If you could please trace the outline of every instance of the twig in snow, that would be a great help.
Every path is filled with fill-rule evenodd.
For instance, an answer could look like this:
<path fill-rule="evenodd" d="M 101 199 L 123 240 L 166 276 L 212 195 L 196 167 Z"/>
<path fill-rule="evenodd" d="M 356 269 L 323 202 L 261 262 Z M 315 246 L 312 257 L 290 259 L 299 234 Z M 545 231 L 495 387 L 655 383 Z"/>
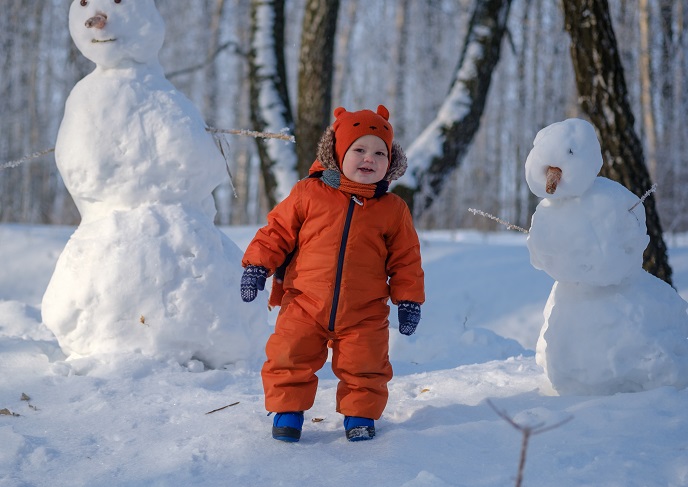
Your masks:
<path fill-rule="evenodd" d="M 497 409 L 495 405 L 489 400 L 487 400 L 488 405 L 494 410 L 496 414 L 516 429 L 522 433 L 522 440 L 520 457 L 515 487 L 521 487 L 522 483 L 528 445 L 529 440 L 532 435 L 543 433 L 559 427 L 572 420 L 574 416 L 569 416 L 569 417 L 552 425 L 547 426 L 541 423 L 531 426 L 527 426 L 516 423 L 507 413 L 501 410 Z"/>
<path fill-rule="evenodd" d="M 40 410 L 35 406 L 30 403 L 31 398 L 26 394 L 24 393 L 22 393 L 20 398 L 22 402 L 23 401 L 26 401 L 29 408 L 35 411 L 36 411 Z"/>
<path fill-rule="evenodd" d="M 638 202 L 637 202 L 627 211 L 631 212 L 639 205 L 643 203 L 650 195 L 651 194 L 655 192 L 657 188 L 657 183 L 653 184 L 651 188 L 645 192 Z"/>
<path fill-rule="evenodd" d="M 206 413 L 204 414 L 208 415 L 225 409 L 239 404 L 239 402 L 235 402 L 235 403 L 230 404 L 213 410 Z"/>
<path fill-rule="evenodd" d="M 507 227 L 507 229 L 513 230 L 517 230 L 528 235 L 529 231 L 519 226 L 510 223 L 499 218 L 495 216 L 480 210 L 469 208 L 468 211 L 475 215 L 479 215 L 493 220 Z"/>

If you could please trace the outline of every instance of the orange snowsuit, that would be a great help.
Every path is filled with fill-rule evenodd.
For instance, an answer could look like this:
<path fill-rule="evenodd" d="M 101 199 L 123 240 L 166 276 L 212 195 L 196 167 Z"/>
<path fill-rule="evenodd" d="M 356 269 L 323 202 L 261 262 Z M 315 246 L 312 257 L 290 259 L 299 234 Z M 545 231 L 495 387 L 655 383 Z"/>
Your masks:
<path fill-rule="evenodd" d="M 328 356 L 327 343 L 333 347 L 332 370 L 340 380 L 337 391 L 337 411 L 345 415 L 379 419 L 385 407 L 388 396 L 387 383 L 392 379 L 392 368 L 389 359 L 389 298 L 395 304 L 401 301 L 424 302 L 424 285 L 419 242 L 408 207 L 399 196 L 389 193 L 370 199 L 352 196 L 315 178 L 308 178 L 296 183 L 289 196 L 269 212 L 267 225 L 259 230 L 245 252 L 242 265 L 264 266 L 272 275 L 292 251 L 294 255 L 286 269 L 283 282 L 284 294 L 275 328 L 266 345 L 267 359 L 262 369 L 266 409 L 273 412 L 304 411 L 313 406 L 318 379 L 315 373 L 325 364 Z M 310 172 L 323 168 L 317 160 Z"/>

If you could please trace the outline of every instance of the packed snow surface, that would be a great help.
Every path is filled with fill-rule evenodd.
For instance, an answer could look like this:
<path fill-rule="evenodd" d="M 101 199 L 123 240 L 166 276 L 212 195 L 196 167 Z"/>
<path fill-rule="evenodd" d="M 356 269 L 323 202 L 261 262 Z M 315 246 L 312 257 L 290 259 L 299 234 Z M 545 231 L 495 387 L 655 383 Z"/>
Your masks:
<path fill-rule="evenodd" d="M 315 406 L 307 412 L 302 441 L 287 445 L 270 438 L 272 418 L 265 415 L 258 362 L 207 370 L 197 361 L 158 360 L 130 350 L 67 360 L 53 335 L 40 321 L 39 304 L 52 269 L 74 228 L 1 225 L 0 236 L 0 408 L 20 416 L 0 415 L 0 483 L 3 487 L 235 485 L 248 486 L 282 485 L 315 487 L 348 485 L 502 487 L 515 484 L 522 434 L 497 415 L 487 401 L 523 426 L 553 425 L 571 418 L 565 425 L 531 437 L 524 474 L 524 486 L 596 487 L 687 486 L 688 478 L 688 390 L 665 386 L 643 392 L 608 395 L 550 396 L 548 380 L 533 355 L 543 319 L 542 312 L 553 280 L 530 265 L 524 237 L 516 232 L 492 235 L 461 232 L 420 234 L 429 295 L 416 336 L 404 337 L 392 329 L 391 359 L 396 373 L 390 385 L 390 399 L 373 441 L 352 443 L 345 439 L 341 416 L 334 412 L 336 381 L 327 365 L 323 369 Z M 688 296 L 688 238 L 669 239 L 675 284 L 683 297 Z M 245 247 L 257 228 L 226 228 L 226 232 L 241 249 Z M 269 330 L 271 325 L 256 320 L 254 327 Z M 237 285 L 226 292 L 239 294 Z"/>

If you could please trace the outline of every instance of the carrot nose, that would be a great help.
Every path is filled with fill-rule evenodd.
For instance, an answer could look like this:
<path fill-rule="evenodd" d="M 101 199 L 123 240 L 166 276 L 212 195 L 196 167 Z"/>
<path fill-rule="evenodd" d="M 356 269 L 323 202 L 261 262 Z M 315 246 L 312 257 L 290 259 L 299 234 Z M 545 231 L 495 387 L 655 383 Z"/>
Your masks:
<path fill-rule="evenodd" d="M 549 194 L 554 194 L 560 181 L 562 173 L 561 169 L 557 167 L 549 166 L 546 173 L 546 192 Z"/>
<path fill-rule="evenodd" d="M 90 18 L 85 22 L 85 27 L 90 28 L 103 29 L 107 22 L 107 15 L 103 13 L 99 12 L 96 15 Z"/>

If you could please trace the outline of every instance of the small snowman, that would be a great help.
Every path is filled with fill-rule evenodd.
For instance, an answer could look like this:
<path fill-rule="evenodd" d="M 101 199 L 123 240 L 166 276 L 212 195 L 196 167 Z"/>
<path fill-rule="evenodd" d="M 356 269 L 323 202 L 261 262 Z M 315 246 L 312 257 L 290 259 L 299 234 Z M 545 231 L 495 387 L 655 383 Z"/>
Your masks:
<path fill-rule="evenodd" d="M 61 254 L 42 302 L 43 322 L 53 331 L 64 351 L 74 356 L 135 351 L 152 356 L 175 359 L 181 363 L 202 363 L 211 368 L 252 359 L 265 339 L 259 325 L 267 320 L 265 303 L 248 308 L 240 300 L 241 250 L 215 227 L 213 220 L 216 211 L 211 191 L 227 178 L 225 162 L 196 107 L 166 79 L 157 57 L 164 40 L 164 23 L 153 0 L 73 0 L 69 13 L 69 30 L 78 49 L 96 65 L 95 70 L 76 84 L 69 96 L 57 139 L 55 154 L 58 169 L 83 219 Z"/>
<path fill-rule="evenodd" d="M 536 360 L 543 368 L 554 390 L 561 395 L 604 395 L 647 390 L 663 386 L 685 387 L 688 383 L 688 304 L 665 282 L 642 270 L 643 252 L 649 241 L 646 229 L 644 208 L 639 198 L 618 183 L 597 175 L 602 165 L 601 149 L 594 129 L 590 123 L 579 119 L 569 119 L 548 126 L 538 132 L 526 162 L 526 177 L 530 190 L 542 199 L 533 215 L 527 243 L 532 265 L 550 275 L 556 281 L 544 309 L 545 320 L 536 348 Z"/>

